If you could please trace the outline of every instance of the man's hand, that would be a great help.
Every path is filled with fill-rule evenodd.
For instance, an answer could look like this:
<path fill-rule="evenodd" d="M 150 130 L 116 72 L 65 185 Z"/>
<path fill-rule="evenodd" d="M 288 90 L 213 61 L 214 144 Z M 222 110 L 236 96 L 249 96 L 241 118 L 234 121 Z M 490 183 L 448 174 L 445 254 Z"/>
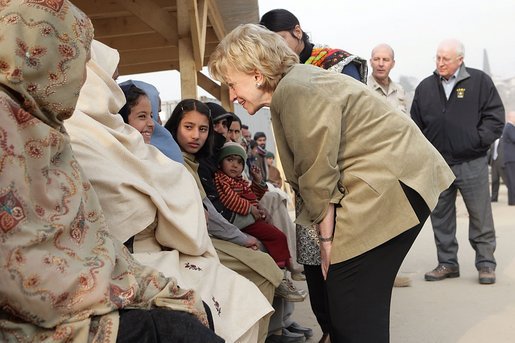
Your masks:
<path fill-rule="evenodd" d="M 510 124 L 515 125 L 515 111 L 509 111 L 507 115 L 507 122 L 512 123 Z"/>
<path fill-rule="evenodd" d="M 254 182 L 259 184 L 260 183 L 263 181 L 263 177 L 261 173 L 261 169 L 254 165 L 251 165 L 249 172 L 250 172 L 251 177 Z"/>
<path fill-rule="evenodd" d="M 247 238 L 244 244 L 244 246 L 253 250 L 259 250 L 259 245 L 261 244 L 258 239 L 250 235 L 247 235 Z"/>

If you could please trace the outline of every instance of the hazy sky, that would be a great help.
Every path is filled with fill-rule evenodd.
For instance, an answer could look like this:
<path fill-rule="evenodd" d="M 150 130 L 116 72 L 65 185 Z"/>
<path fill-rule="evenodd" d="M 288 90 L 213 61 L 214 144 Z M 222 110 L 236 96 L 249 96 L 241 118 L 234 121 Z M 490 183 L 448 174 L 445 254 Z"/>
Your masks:
<path fill-rule="evenodd" d="M 423 1 L 401 0 L 317 0 L 258 0 L 261 15 L 274 8 L 284 8 L 295 14 L 299 20 L 302 28 L 310 37 L 312 42 L 346 50 L 369 60 L 372 47 L 381 42 L 389 43 L 395 50 L 396 65 L 391 74 L 392 79 L 397 80 L 401 75 L 412 76 L 421 79 L 429 75 L 434 69 L 434 57 L 437 44 L 445 38 L 457 38 L 465 44 L 465 62 L 468 67 L 483 68 L 483 49 L 487 50 L 493 76 L 501 79 L 515 77 L 515 0 L 439 0 Z M 163 100 L 174 100 L 180 98 L 178 72 L 167 72 L 120 77 L 120 82 L 130 78 L 139 79 L 152 83 L 160 90 Z M 176 83 L 177 88 L 169 86 Z M 201 91 L 200 95 L 207 94 Z"/>

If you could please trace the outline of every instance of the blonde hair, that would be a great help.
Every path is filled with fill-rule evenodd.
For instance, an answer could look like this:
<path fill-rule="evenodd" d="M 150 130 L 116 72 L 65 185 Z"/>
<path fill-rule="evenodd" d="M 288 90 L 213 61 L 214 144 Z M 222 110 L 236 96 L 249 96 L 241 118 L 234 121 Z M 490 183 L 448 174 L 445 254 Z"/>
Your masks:
<path fill-rule="evenodd" d="M 225 37 L 224 37 L 210 57 L 208 65 L 210 75 L 215 79 L 224 83 L 228 83 L 226 77 L 228 68 L 233 68 L 241 72 L 248 74 L 258 71 L 263 74 L 264 80 L 260 87 L 265 91 L 273 91 L 287 69 L 291 66 L 299 62 L 299 58 L 287 45 L 282 37 L 260 25 L 254 24 L 244 24 L 237 27 Z"/>

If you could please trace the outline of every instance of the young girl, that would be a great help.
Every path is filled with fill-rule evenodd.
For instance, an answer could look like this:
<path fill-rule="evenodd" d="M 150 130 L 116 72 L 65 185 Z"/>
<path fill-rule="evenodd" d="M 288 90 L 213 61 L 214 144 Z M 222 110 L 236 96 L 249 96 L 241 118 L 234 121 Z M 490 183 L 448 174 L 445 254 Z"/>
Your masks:
<path fill-rule="evenodd" d="M 154 130 L 154 124 L 150 99 L 144 91 L 132 84 L 122 85 L 121 88 L 126 98 L 126 104 L 120 109 L 119 113 L 125 122 L 133 127 L 140 132 L 144 139 L 145 143 L 149 144 Z"/>
<path fill-rule="evenodd" d="M 280 268 L 286 268 L 292 272 L 291 257 L 288 248 L 287 239 L 284 233 L 274 226 L 268 223 L 266 212 L 259 205 L 259 201 L 268 189 L 259 168 L 253 165 L 249 170 L 253 180 L 250 185 L 242 176 L 247 156 L 245 150 L 239 143 L 233 142 L 226 142 L 219 153 L 218 160 L 220 169 L 215 173 L 215 183 L 222 203 L 230 210 L 243 216 L 251 214 L 255 220 L 253 224 L 243 226 L 235 220 L 234 224 L 239 227 L 242 231 L 259 239 Z M 301 296 L 298 301 L 302 301 L 306 295 L 300 291 L 292 289 L 293 284 L 286 279 L 285 282 L 288 288 Z"/>
<path fill-rule="evenodd" d="M 206 198 L 206 193 L 198 175 L 199 159 L 211 157 L 214 144 L 214 129 L 210 113 L 211 111 L 209 106 L 195 99 L 187 99 L 179 102 L 164 127 L 169 130 L 183 152 L 185 165 L 197 182 L 198 187 L 200 191 L 202 199 Z M 295 288 L 290 280 L 284 278 L 280 285 L 276 290 L 276 295 L 281 297 L 289 301 L 303 301 L 307 295 Z M 290 256 L 286 247 L 286 254 L 280 258 L 283 262 L 281 267 L 285 267 Z M 242 218 L 245 216 L 236 216 L 236 218 Z M 239 221 L 249 222 L 243 219 Z M 249 237 L 254 236 L 249 233 Z M 257 212 L 253 213 L 258 216 Z"/>
<path fill-rule="evenodd" d="M 212 152 L 214 142 L 213 129 L 209 107 L 200 101 L 193 99 L 185 99 L 178 103 L 164 127 L 168 129 L 178 144 L 183 154 L 185 165 L 196 181 L 203 200 L 206 196 L 198 175 L 198 159 L 206 156 L 210 156 Z"/>

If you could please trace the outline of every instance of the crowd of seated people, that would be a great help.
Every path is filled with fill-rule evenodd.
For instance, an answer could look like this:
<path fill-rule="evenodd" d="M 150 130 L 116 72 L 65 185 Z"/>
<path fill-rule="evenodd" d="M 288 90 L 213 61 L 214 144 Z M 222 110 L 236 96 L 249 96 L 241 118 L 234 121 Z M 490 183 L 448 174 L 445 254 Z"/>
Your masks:
<path fill-rule="evenodd" d="M 218 159 L 217 152 L 226 140 L 234 140 L 245 146 L 242 123 L 235 114 L 222 110 L 225 122 L 214 124 L 212 105 L 191 101 L 209 115 L 191 120 L 205 140 L 184 140 L 191 127 L 180 121 L 171 133 L 159 123 L 160 99 L 156 87 L 141 81 L 128 81 L 118 85 L 115 81 L 119 56 L 116 51 L 92 39 L 92 29 L 84 24 L 83 32 L 72 31 L 75 22 L 89 23 L 88 18 L 66 0 L 60 17 L 67 19 L 54 26 L 75 38 L 76 68 L 61 77 L 67 81 L 55 86 L 55 99 L 41 99 L 36 88 L 23 86 L 48 83 L 35 72 L 25 72 L 22 84 L 4 76 L 0 83 L 0 105 L 8 120 L 2 127 L 2 159 L 9 161 L 3 166 L 0 198 L 2 226 L 2 282 L 0 292 L 2 338 L 22 335 L 30 340 L 67 341 L 86 341 L 101 337 L 109 341 L 129 342 L 146 336 L 150 341 L 220 342 L 264 342 L 287 336 L 289 342 L 302 342 L 313 333 L 292 320 L 293 302 L 305 300 L 306 293 L 296 288 L 270 256 L 262 242 L 241 230 L 228 219 L 216 196 L 207 189 L 215 184 L 204 179 L 202 171 L 211 172 L 209 163 Z M 16 7 L 13 17 L 48 22 L 57 22 L 50 12 L 14 2 L 1 11 Z M 9 23 L 15 31 L 21 29 L 23 39 L 33 43 L 36 31 L 22 20 Z M 62 63 L 58 54 L 48 55 L 43 66 L 47 68 Z M 48 50 L 63 43 L 57 37 L 48 37 Z M 0 43 L 4 52 L 14 43 L 5 40 Z M 15 57 L 1 53 L 2 62 Z M 31 146 L 32 150 L 14 149 L 10 147 Z M 48 159 L 37 159 L 35 153 L 46 155 Z M 275 211 L 270 207 L 266 215 L 271 217 Z M 63 287 L 55 287 L 56 276 Z M 28 259 L 42 264 L 27 264 Z M 298 270 L 296 280 L 303 275 Z"/>

